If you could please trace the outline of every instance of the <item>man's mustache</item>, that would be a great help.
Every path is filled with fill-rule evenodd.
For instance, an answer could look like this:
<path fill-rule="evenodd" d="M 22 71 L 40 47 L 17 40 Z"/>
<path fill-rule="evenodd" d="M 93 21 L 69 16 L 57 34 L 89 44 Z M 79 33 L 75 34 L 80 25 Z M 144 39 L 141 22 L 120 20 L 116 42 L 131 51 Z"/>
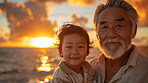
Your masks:
<path fill-rule="evenodd" d="M 112 39 L 106 38 L 108 39 L 105 39 L 103 43 L 104 45 L 110 43 L 120 43 L 121 45 L 125 44 L 123 42 L 123 40 L 119 39 Z"/>

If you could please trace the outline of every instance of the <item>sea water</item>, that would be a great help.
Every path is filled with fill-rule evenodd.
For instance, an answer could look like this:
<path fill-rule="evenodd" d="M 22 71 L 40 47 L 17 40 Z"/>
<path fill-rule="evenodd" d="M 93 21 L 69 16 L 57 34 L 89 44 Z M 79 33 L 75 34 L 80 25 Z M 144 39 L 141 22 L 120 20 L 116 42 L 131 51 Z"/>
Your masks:
<path fill-rule="evenodd" d="M 0 83 L 49 83 L 52 78 L 54 71 L 58 66 L 58 64 L 62 59 L 57 53 L 57 52 L 56 48 L 11 48 L 1 47 L 0 50 Z M 93 48 L 90 53 L 86 60 L 88 60 L 88 61 L 93 58 L 99 55 L 100 53 L 98 49 L 97 48 Z"/>

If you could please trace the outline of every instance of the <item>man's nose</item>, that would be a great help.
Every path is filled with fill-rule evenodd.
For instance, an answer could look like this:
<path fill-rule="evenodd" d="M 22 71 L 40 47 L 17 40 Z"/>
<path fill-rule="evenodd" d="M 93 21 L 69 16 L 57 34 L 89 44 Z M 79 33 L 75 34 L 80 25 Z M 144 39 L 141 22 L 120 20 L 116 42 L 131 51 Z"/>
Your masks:
<path fill-rule="evenodd" d="M 110 38 L 115 38 L 117 35 L 117 33 L 114 27 L 115 26 L 110 26 L 107 33 L 107 37 Z"/>

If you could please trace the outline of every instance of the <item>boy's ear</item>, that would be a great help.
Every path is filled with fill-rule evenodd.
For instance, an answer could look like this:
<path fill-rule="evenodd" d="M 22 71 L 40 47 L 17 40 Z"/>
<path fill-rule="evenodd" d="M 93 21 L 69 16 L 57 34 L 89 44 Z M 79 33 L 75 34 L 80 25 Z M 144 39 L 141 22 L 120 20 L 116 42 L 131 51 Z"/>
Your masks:
<path fill-rule="evenodd" d="M 62 53 L 58 54 L 62 57 L 63 57 L 63 54 Z"/>
<path fill-rule="evenodd" d="M 59 54 L 62 58 L 63 56 L 62 49 L 59 49 Z"/>
<path fill-rule="evenodd" d="M 133 26 L 134 30 L 132 33 L 132 37 L 131 35 L 132 40 L 136 35 L 137 31 L 137 26 L 136 24 L 134 28 Z"/>

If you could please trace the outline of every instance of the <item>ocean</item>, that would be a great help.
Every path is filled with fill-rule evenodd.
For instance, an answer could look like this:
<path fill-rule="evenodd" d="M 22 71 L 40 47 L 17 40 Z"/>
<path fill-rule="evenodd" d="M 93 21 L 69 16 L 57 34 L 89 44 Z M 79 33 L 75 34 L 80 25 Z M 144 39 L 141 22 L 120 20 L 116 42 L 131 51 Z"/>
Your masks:
<path fill-rule="evenodd" d="M 12 48 L 0 47 L 0 83 L 50 83 L 50 81 L 54 72 L 54 71 L 58 66 L 58 62 L 59 64 L 60 60 L 64 60 L 57 54 L 57 52 L 56 48 Z M 89 61 L 93 58 L 96 57 L 101 54 L 101 53 L 98 48 L 94 48 L 90 49 L 90 53 L 89 56 L 87 56 L 86 60 Z M 148 56 L 148 46 L 143 46 L 145 47 L 138 47 L 138 50 L 143 54 L 147 56 Z"/>
<path fill-rule="evenodd" d="M 52 76 L 54 72 L 54 71 L 58 66 L 58 64 L 62 58 L 58 56 L 56 48 L 11 48 L 1 47 L 0 50 L 0 83 L 50 83 L 51 78 L 52 80 Z M 100 53 L 99 49 L 97 48 L 92 48 L 90 51 L 90 53 L 86 60 L 89 61 L 93 58 L 99 55 Z"/>

